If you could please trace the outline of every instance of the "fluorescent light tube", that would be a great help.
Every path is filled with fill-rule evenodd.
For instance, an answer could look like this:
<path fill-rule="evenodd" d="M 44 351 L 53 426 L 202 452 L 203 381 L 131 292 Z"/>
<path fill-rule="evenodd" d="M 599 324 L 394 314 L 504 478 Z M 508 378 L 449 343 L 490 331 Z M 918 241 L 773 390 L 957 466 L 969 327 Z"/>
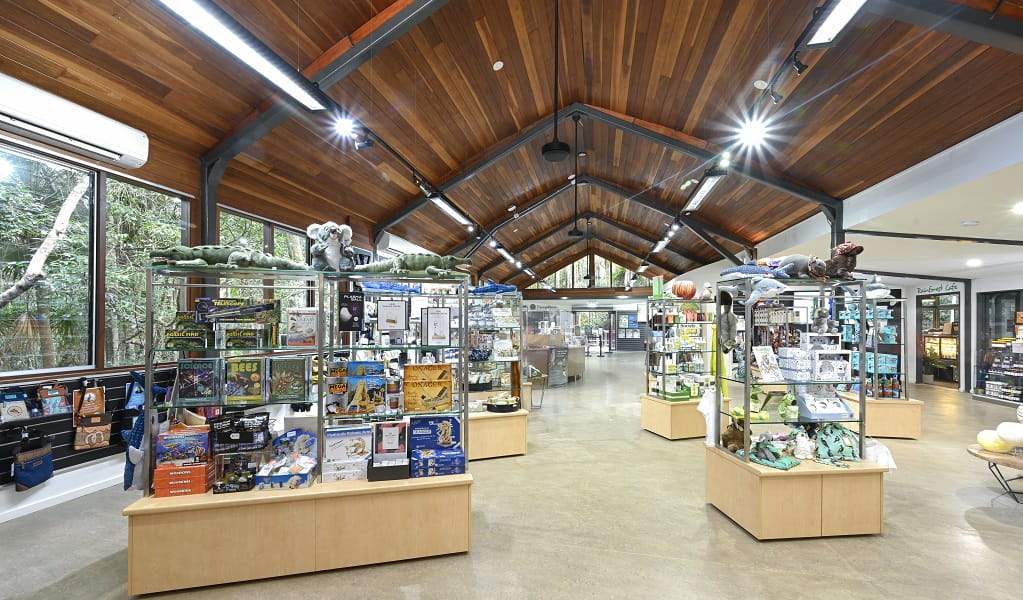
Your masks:
<path fill-rule="evenodd" d="M 641 266 L 636 270 L 636 273 L 642 273 L 646 271 L 649 267 L 649 265 L 644 263 L 644 264 L 639 265 Z"/>
<path fill-rule="evenodd" d="M 658 253 L 666 247 L 668 243 L 668 239 L 663 239 L 659 241 L 654 247 L 651 253 Z"/>
<path fill-rule="evenodd" d="M 436 206 L 461 225 L 469 226 L 472 222 L 441 197 L 439 194 L 434 194 L 428 197 Z"/>
<path fill-rule="evenodd" d="M 324 110 L 328 107 L 296 81 L 298 72 L 288 73 L 280 68 L 262 54 L 261 49 L 254 46 L 237 33 L 204 6 L 194 0 L 158 0 L 165 6 L 216 43 L 310 110 Z"/>
<path fill-rule="evenodd" d="M 833 0 L 824 7 L 821 15 L 816 19 L 814 29 L 808 35 L 808 39 L 800 45 L 800 48 L 816 48 L 830 46 L 866 2 L 866 0 Z"/>
<path fill-rule="evenodd" d="M 689 212 L 697 210 L 707 198 L 717 184 L 727 175 L 727 171 L 719 170 L 713 168 L 705 172 L 698 185 L 682 209 L 683 212 Z"/>
<path fill-rule="evenodd" d="M 497 247 L 497 251 L 507 260 L 514 263 L 515 261 L 514 257 L 506 250 L 502 247 Z"/>

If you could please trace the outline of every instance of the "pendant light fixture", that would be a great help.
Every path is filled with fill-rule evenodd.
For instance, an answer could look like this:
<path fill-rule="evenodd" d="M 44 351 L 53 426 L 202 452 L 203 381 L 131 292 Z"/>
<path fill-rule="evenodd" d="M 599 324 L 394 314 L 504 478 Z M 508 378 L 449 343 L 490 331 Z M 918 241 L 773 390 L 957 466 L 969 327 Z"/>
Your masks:
<path fill-rule="evenodd" d="M 575 157 L 573 184 L 574 192 L 574 225 L 572 230 L 567 233 L 570 238 L 576 238 L 583 237 L 584 233 L 578 228 L 578 219 L 579 213 L 578 208 L 579 180 L 579 173 L 578 164 L 579 158 L 577 153 Z M 576 115 L 572 117 L 575 125 L 575 147 L 579 148 L 579 132 L 580 116 Z"/>
<path fill-rule="evenodd" d="M 561 162 L 567 157 L 571 150 L 568 144 L 560 141 L 558 137 L 558 113 L 559 91 L 559 81 L 558 72 L 560 47 L 559 38 L 559 0 L 554 0 L 554 114 L 553 137 L 552 141 L 542 145 L 542 157 L 549 162 Z"/>
<path fill-rule="evenodd" d="M 587 288 L 591 288 L 594 287 L 595 279 L 592 269 L 593 262 L 590 252 L 590 240 L 592 237 L 592 220 L 588 219 L 587 222 L 586 247 L 587 267 L 587 274 L 582 278 L 588 282 Z"/>

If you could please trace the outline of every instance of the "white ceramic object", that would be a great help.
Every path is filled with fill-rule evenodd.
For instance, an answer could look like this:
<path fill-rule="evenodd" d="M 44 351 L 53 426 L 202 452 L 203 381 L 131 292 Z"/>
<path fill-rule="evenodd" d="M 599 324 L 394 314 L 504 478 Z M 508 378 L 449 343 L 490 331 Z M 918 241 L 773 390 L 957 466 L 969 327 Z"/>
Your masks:
<path fill-rule="evenodd" d="M 1007 422 L 1002 422 L 996 427 L 996 432 L 999 437 L 1007 443 L 1013 446 L 1023 446 L 1023 423 Z"/>

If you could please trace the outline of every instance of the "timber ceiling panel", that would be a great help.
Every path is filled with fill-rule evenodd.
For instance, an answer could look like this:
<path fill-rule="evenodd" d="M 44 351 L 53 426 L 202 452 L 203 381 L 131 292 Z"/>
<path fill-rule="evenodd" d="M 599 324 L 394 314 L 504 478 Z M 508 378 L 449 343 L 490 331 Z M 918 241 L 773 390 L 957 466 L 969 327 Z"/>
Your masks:
<path fill-rule="evenodd" d="M 703 220 L 722 229 L 757 243 L 810 217 L 818 211 L 818 206 L 777 191 L 733 173 L 719 183 L 694 215 Z"/>

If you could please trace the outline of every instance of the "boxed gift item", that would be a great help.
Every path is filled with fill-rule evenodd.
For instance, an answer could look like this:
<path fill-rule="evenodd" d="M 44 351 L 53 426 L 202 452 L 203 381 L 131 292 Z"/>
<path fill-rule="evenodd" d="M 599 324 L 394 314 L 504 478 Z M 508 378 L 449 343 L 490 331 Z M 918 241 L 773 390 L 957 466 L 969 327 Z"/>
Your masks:
<path fill-rule="evenodd" d="M 223 363 L 222 359 L 216 358 L 203 358 L 199 359 L 179 359 L 175 385 L 178 405 L 202 405 L 216 403 L 220 392 L 220 383 L 223 377 L 222 373 Z"/>
<path fill-rule="evenodd" d="M 267 459 L 266 453 L 262 451 L 248 452 L 217 454 L 217 463 L 216 477 L 213 483 L 213 494 L 230 493 L 252 490 L 256 484 L 256 477 L 260 467 Z"/>
<path fill-rule="evenodd" d="M 224 390 L 226 405 L 241 405 L 262 404 L 264 400 L 264 392 L 263 385 L 266 361 L 263 357 L 235 357 L 226 359 L 226 372 Z"/>
<path fill-rule="evenodd" d="M 339 376 L 370 376 L 375 375 L 380 376 L 384 375 L 385 371 L 383 362 L 379 361 L 350 361 L 346 363 L 346 373 Z"/>
<path fill-rule="evenodd" d="M 446 467 L 419 467 L 413 466 L 410 471 L 411 477 L 415 478 L 435 476 L 452 475 L 465 473 L 465 464 Z"/>
<path fill-rule="evenodd" d="M 153 476 L 153 489 L 155 497 L 165 497 L 181 495 L 203 494 L 208 491 L 213 484 L 216 472 L 213 463 L 187 466 L 179 466 L 168 464 L 156 465 Z"/>
<path fill-rule="evenodd" d="M 156 448 L 156 464 L 170 464 L 178 466 L 196 464 L 204 464 L 208 462 L 210 456 L 209 429 L 208 425 L 194 426 L 177 425 L 172 427 L 165 432 L 158 434 Z"/>
<path fill-rule="evenodd" d="M 451 379 L 444 381 L 413 381 L 405 380 L 404 385 L 404 405 L 406 413 L 418 412 L 451 410 L 452 404 L 453 388 Z"/>
<path fill-rule="evenodd" d="M 840 350 L 840 334 L 808 332 L 800 332 L 800 348 L 807 351 L 824 350 L 832 351 L 835 350 Z"/>
<path fill-rule="evenodd" d="M 411 451 L 411 460 L 413 468 L 422 467 L 464 467 L 466 458 L 464 453 L 460 450 L 415 449 Z"/>
<path fill-rule="evenodd" d="M 209 332 L 205 329 L 193 329 L 166 329 L 164 339 L 164 347 L 168 349 L 177 350 L 191 350 L 206 349 Z"/>
<path fill-rule="evenodd" d="M 290 347 L 311 347 L 316 345 L 318 310 L 314 308 L 297 307 L 297 308 L 287 308 L 286 313 L 285 331 L 283 333 L 283 344 Z"/>
<path fill-rule="evenodd" d="M 837 396 L 818 396 L 800 393 L 797 398 L 800 421 L 828 421 L 840 419 L 849 419 L 853 418 L 853 412 L 846 402 Z"/>
<path fill-rule="evenodd" d="M 358 461 L 343 461 L 331 463 L 323 463 L 321 477 L 324 483 L 340 481 L 349 481 L 368 480 L 369 461 L 363 460 Z"/>
<path fill-rule="evenodd" d="M 850 351 L 844 350 L 831 350 L 827 351 L 813 351 L 813 380 L 836 381 L 843 381 L 851 379 Z"/>
<path fill-rule="evenodd" d="M 308 357 L 271 357 L 268 361 L 268 379 L 269 401 L 273 403 L 281 403 L 304 402 L 308 401 L 310 381 Z"/>
<path fill-rule="evenodd" d="M 329 427 L 324 429 L 324 463 L 351 461 L 366 461 L 371 457 L 373 446 L 373 428 L 369 424 L 343 427 Z"/>
<path fill-rule="evenodd" d="M 351 376 L 347 377 L 347 403 L 344 411 L 349 414 L 360 414 L 381 413 L 386 410 L 386 379 L 380 375 L 366 376 Z"/>
<path fill-rule="evenodd" d="M 409 416 L 409 447 L 413 450 L 452 450 L 461 448 L 462 435 L 460 418 L 456 416 L 440 415 L 432 416 Z"/>
<path fill-rule="evenodd" d="M 407 424 L 402 420 L 392 422 L 383 422 L 374 424 L 374 439 L 373 456 L 367 470 L 367 477 L 369 481 L 377 481 L 401 479 L 409 478 L 409 466 L 407 436 Z"/>
<path fill-rule="evenodd" d="M 315 481 L 315 469 L 317 464 L 316 435 L 301 429 L 295 429 L 284 433 L 274 439 L 271 445 L 271 458 L 260 467 L 256 475 L 256 484 L 260 490 L 284 489 L 294 489 L 308 487 Z"/>
<path fill-rule="evenodd" d="M 452 379 L 452 365 L 447 363 L 431 363 L 429 364 L 407 364 L 404 368 L 404 379 L 406 382 L 417 381 L 446 381 L 450 382 Z"/>

